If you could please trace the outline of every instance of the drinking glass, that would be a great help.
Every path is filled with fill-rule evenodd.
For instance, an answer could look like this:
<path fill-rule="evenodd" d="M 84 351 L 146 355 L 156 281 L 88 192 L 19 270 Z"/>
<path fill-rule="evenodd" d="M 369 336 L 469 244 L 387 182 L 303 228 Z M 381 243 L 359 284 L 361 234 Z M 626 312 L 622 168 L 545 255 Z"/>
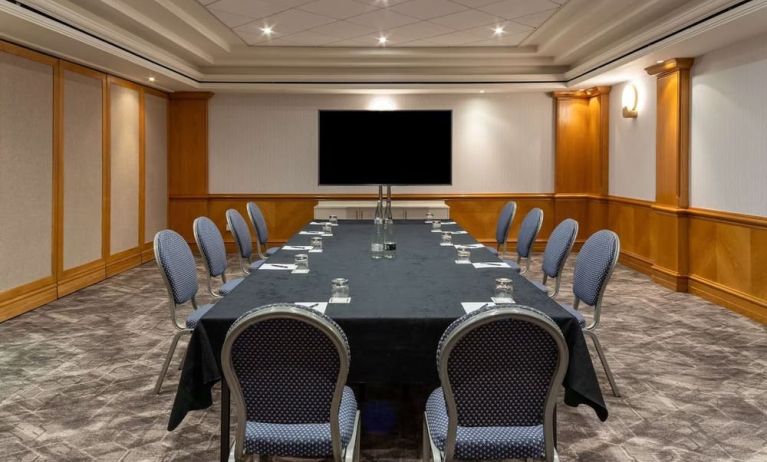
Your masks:
<path fill-rule="evenodd" d="M 442 235 L 441 242 L 444 244 L 450 244 L 452 241 L 452 233 L 446 231 L 442 233 Z"/>
<path fill-rule="evenodd" d="M 311 243 L 313 250 L 322 250 L 322 238 L 320 237 L 312 237 L 311 239 Z"/>
<path fill-rule="evenodd" d="M 432 224 L 432 228 L 437 230 L 441 229 L 441 221 L 439 220 L 433 220 Z"/>
<path fill-rule="evenodd" d="M 323 232 L 328 235 L 332 236 L 332 225 L 329 223 L 325 223 L 323 226 Z"/>
<path fill-rule="evenodd" d="M 464 263 L 462 262 L 469 263 L 470 261 L 470 250 L 465 247 L 461 246 L 457 246 L 457 259 L 458 261 Z"/>
<path fill-rule="evenodd" d="M 513 283 L 511 279 L 507 278 L 495 278 L 495 300 L 501 300 L 505 299 L 510 300 L 513 298 Z"/>
<path fill-rule="evenodd" d="M 295 270 L 300 271 L 309 270 L 309 263 L 307 254 L 296 254 L 295 257 L 294 262 L 296 266 Z"/>
<path fill-rule="evenodd" d="M 338 216 L 336 215 L 330 215 L 329 218 L 329 222 L 334 225 L 338 223 Z"/>
<path fill-rule="evenodd" d="M 434 216 L 432 212 L 427 212 L 426 215 L 426 223 L 433 222 Z"/>
<path fill-rule="evenodd" d="M 347 278 L 336 278 L 331 281 L 331 298 L 346 298 L 350 297 L 350 290 L 348 280 Z"/>

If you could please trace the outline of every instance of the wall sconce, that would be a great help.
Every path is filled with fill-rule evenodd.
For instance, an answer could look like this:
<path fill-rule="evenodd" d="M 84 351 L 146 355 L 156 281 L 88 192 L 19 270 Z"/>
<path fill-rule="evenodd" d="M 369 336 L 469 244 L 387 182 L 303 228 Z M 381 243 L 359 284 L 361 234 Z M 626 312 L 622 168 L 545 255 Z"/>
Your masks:
<path fill-rule="evenodd" d="M 638 112 L 637 108 L 638 104 L 638 94 L 636 86 L 630 83 L 624 87 L 622 95 L 622 114 L 624 118 L 635 118 L 638 116 Z"/>

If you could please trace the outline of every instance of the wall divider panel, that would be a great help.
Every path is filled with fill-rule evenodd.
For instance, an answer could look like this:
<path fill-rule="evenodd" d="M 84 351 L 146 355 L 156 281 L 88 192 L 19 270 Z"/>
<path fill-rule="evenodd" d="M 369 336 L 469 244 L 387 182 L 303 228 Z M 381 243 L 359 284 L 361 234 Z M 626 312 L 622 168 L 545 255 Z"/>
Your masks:
<path fill-rule="evenodd" d="M 148 261 L 154 258 L 153 253 L 153 238 L 157 232 L 167 227 L 168 205 L 168 189 L 167 185 L 168 173 L 167 163 L 168 99 L 166 94 L 144 90 L 145 147 L 144 164 L 145 193 L 144 202 L 144 236 L 142 250 L 142 261 Z"/>

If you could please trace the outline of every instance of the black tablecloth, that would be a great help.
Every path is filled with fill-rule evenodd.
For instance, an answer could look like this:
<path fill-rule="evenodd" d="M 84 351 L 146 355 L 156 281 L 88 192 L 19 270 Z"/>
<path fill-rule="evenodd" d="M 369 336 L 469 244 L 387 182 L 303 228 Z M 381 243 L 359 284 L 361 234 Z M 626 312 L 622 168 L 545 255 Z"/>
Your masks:
<path fill-rule="evenodd" d="M 513 279 L 515 302 L 539 309 L 549 315 L 562 330 L 570 350 L 569 368 L 565 378 L 565 403 L 574 406 L 585 404 L 593 408 L 600 419 L 605 420 L 608 414 L 583 334 L 575 318 L 521 276 L 507 268 L 475 269 L 472 265 L 455 265 L 456 252 L 454 248 L 440 246 L 441 233 L 431 232 L 431 225 L 412 221 L 397 222 L 395 226 L 398 247 L 396 259 L 374 261 L 368 255 L 369 241 L 373 228 L 371 222 L 343 221 L 334 230 L 334 236 L 323 238 L 324 252 L 309 254 L 311 273 L 300 275 L 284 271 L 259 270 L 254 272 L 202 317 L 191 337 L 169 424 L 170 431 L 181 422 L 188 411 L 206 408 L 212 404 L 211 388 L 220 378 L 220 354 L 226 333 L 235 320 L 250 309 L 266 304 L 284 302 L 319 302 L 329 300 L 331 280 L 337 277 L 348 277 L 351 291 L 351 304 L 329 304 L 326 313 L 340 325 L 349 339 L 352 356 L 349 383 L 438 384 L 435 355 L 438 341 L 446 326 L 465 313 L 460 302 L 487 302 L 493 294 L 495 278 L 505 276 Z M 471 250 L 472 262 L 499 261 L 495 255 L 483 248 Z M 296 251 L 281 250 L 268 259 L 270 263 L 292 263 Z M 290 240 L 289 245 L 308 245 L 312 236 L 298 234 Z M 467 244 L 476 242 L 469 234 L 453 236 L 453 243 Z M 457 225 L 444 225 L 445 230 L 459 230 Z M 306 230 L 321 230 L 320 226 L 308 225 Z"/>

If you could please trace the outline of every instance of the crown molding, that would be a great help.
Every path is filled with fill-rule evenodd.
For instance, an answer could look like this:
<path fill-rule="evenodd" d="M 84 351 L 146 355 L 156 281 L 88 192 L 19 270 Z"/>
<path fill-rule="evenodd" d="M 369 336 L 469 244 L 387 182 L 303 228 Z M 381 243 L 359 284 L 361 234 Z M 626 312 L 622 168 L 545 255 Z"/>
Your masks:
<path fill-rule="evenodd" d="M 197 17 L 193 11 L 188 10 L 195 6 L 200 7 L 204 15 L 210 15 L 206 10 L 202 9 L 200 4 L 196 2 L 190 2 L 186 0 L 153 0 L 158 4 L 174 15 L 179 19 L 227 53 L 232 51 L 232 43 L 212 27 L 205 25 L 202 20 Z M 243 42 L 233 32 L 229 31 L 231 36 L 238 45 Z"/>
<path fill-rule="evenodd" d="M 673 58 L 646 68 L 645 71 L 650 75 L 656 75 L 661 76 L 678 71 L 691 69 L 694 62 L 694 58 Z"/>

